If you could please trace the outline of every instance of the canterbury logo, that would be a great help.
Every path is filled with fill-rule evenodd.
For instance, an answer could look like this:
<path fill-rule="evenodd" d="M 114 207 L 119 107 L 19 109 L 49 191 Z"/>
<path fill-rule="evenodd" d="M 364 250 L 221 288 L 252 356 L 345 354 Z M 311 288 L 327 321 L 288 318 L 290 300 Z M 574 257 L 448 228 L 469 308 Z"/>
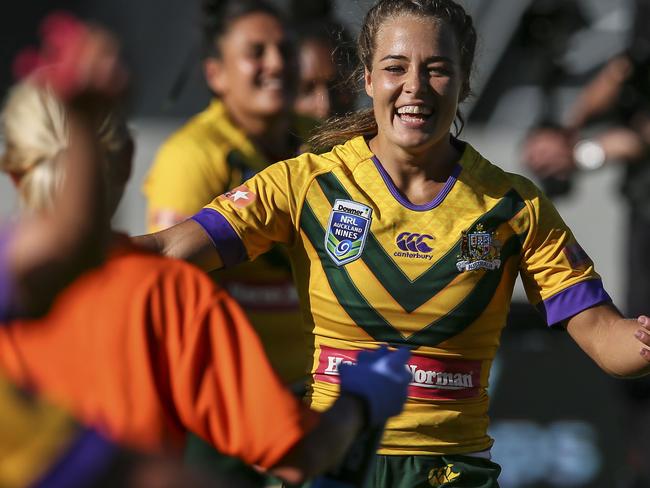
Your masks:
<path fill-rule="evenodd" d="M 461 473 L 455 472 L 453 469 L 453 464 L 450 464 L 444 467 L 432 469 L 429 473 L 428 479 L 429 483 L 432 487 L 440 487 L 452 483 L 460 477 Z"/>
<path fill-rule="evenodd" d="M 397 236 L 396 243 L 401 250 L 406 251 L 425 253 L 429 253 L 434 249 L 428 245 L 427 241 L 434 240 L 433 235 L 415 233 L 403 232 Z"/>

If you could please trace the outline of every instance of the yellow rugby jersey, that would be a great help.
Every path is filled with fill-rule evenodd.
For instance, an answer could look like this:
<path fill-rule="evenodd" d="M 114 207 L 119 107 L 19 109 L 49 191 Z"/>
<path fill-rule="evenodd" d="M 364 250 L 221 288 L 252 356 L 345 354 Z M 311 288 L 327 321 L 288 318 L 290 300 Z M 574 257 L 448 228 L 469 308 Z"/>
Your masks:
<path fill-rule="evenodd" d="M 206 110 L 195 116 L 163 144 L 145 180 L 143 191 L 148 201 L 148 232 L 155 232 L 168 227 L 194 214 L 215 197 L 238 185 L 267 166 L 267 162 L 244 132 L 230 121 L 222 102 L 215 98 Z M 215 273 L 214 278 L 231 293 L 245 309 L 261 338 L 273 366 L 285 381 L 292 382 L 304 377 L 306 358 L 297 293 L 293 284 L 289 260 L 283 250 L 275 249 L 254 263 L 248 263 L 234 270 L 223 270 Z M 301 144 L 314 125 L 312 120 L 296 116 L 294 140 L 297 155 Z"/>
<path fill-rule="evenodd" d="M 238 185 L 270 164 L 242 130 L 231 122 L 221 101 L 215 98 L 206 109 L 195 116 L 163 143 L 145 179 L 142 190 L 148 202 L 148 232 L 155 232 L 166 228 L 181 219 L 191 216 L 217 196 Z M 301 145 L 315 125 L 313 120 L 295 115 L 293 134 L 297 154 L 302 149 Z"/>
<path fill-rule="evenodd" d="M 417 455 L 468 453 L 488 449 L 492 442 L 487 433 L 487 391 L 489 371 L 509 309 L 515 279 L 520 274 L 530 300 L 544 314 L 549 325 L 556 324 L 589 307 L 610 300 L 592 264 L 550 202 L 531 182 L 520 176 L 504 172 L 481 156 L 467 143 L 456 169 L 434 201 L 424 205 L 413 205 L 401 195 L 362 137 L 358 137 L 324 155 L 307 154 L 269 167 L 233 191 L 221 195 L 193 218 L 209 233 L 226 264 L 263 254 L 276 241 L 288 245 L 313 356 L 310 404 L 324 410 L 337 396 L 338 364 L 354 360 L 358 351 L 386 344 L 411 347 L 413 354 L 408 366 L 413 378 L 404 412 L 389 421 L 379 453 Z"/>

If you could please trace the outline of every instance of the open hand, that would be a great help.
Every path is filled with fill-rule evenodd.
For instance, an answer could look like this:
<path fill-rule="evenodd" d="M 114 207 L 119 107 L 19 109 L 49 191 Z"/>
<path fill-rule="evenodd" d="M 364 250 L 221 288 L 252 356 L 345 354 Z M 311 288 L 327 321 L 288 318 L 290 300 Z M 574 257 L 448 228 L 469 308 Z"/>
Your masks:
<path fill-rule="evenodd" d="M 650 318 L 644 315 L 637 317 L 637 321 L 640 327 L 638 331 L 635 333 L 635 337 L 643 344 L 643 346 L 640 352 L 641 356 L 647 361 L 650 362 Z"/>

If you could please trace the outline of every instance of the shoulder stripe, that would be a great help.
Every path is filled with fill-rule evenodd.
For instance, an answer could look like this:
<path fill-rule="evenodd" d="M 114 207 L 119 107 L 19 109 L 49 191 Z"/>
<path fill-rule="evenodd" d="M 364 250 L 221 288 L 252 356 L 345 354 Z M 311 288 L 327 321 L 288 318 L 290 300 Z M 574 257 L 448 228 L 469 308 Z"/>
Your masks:
<path fill-rule="evenodd" d="M 592 279 L 574 284 L 539 303 L 536 307 L 546 321 L 549 326 L 557 324 L 591 307 L 604 303 L 611 303 L 612 299 L 605 290 L 600 279 Z"/>
<path fill-rule="evenodd" d="M 217 210 L 210 208 L 205 208 L 190 218 L 200 225 L 208 235 L 212 241 L 221 258 L 225 268 L 233 266 L 248 259 L 247 251 L 241 239 L 227 219 Z"/>

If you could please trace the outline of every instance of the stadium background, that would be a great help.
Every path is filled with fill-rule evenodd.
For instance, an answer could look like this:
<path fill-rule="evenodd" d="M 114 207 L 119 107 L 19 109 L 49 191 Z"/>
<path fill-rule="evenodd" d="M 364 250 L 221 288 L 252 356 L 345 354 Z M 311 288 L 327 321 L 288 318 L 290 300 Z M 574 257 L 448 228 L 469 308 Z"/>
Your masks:
<path fill-rule="evenodd" d="M 621 473 L 623 450 L 620 401 L 617 385 L 589 362 L 563 333 L 546 331 L 526 305 L 516 305 L 493 376 L 492 434 L 498 439 L 492 454 L 505 467 L 500 481 L 503 487 L 613 487 Z M 550 108 L 550 117 L 560 120 L 582 84 L 611 56 L 625 47 L 632 21 L 631 0 L 465 0 L 464 4 L 474 15 L 480 38 L 473 97 L 463 108 L 468 123 L 462 138 L 471 142 L 481 153 L 507 170 L 524 172 L 519 158 L 520 144 L 527 130 Z M 7 3 L 0 19 L 0 93 L 3 97 L 10 82 L 10 61 L 19 47 L 35 43 L 37 20 L 53 8 L 65 8 L 103 23 L 119 35 L 134 76 L 130 107 L 137 149 L 133 176 L 116 217 L 116 227 L 135 234 L 144 232 L 145 201 L 139 187 L 160 143 L 190 116 L 203 108 L 210 96 L 203 83 L 199 62 L 198 0 L 63 0 Z M 618 191 L 619 169 L 612 167 L 575 179 L 571 192 L 555 201 L 561 213 L 598 266 L 610 294 L 621 304 L 623 296 L 623 203 Z M 336 0 L 335 16 L 354 33 L 371 0 Z M 17 206 L 9 180 L 0 179 L 0 217 L 7 217 Z M 521 291 L 516 292 L 520 303 L 525 299 Z"/>

